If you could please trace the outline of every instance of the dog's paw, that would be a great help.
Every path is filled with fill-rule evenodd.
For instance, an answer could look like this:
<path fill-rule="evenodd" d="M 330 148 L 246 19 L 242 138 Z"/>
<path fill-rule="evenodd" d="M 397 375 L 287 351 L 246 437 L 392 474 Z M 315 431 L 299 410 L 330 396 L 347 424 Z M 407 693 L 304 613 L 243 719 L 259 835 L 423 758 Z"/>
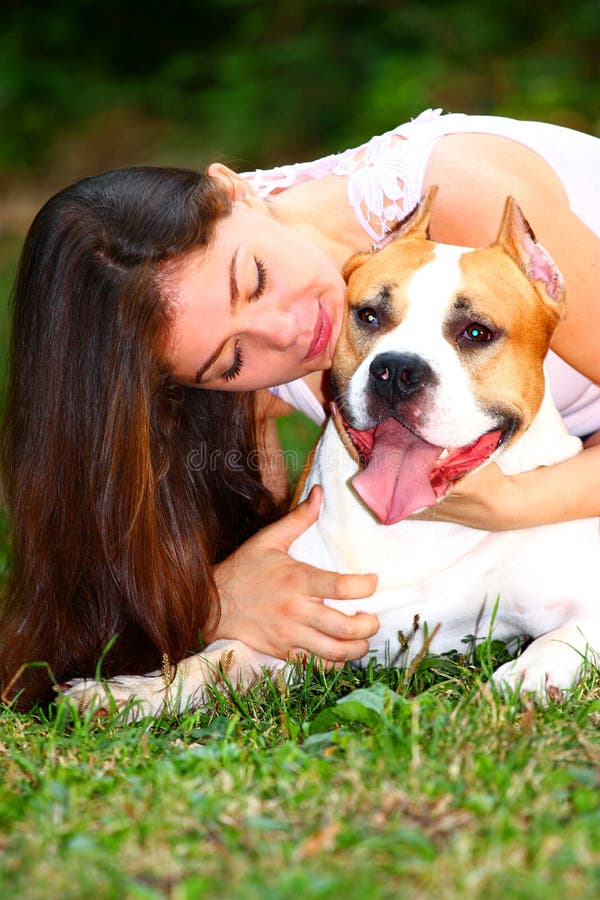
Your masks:
<path fill-rule="evenodd" d="M 569 667 L 557 665 L 556 661 L 549 658 L 542 657 L 534 659 L 526 659 L 525 655 L 501 666 L 493 675 L 492 681 L 500 693 L 511 696 L 519 695 L 532 697 L 538 703 L 543 704 L 560 701 L 568 691 L 574 687 L 578 678 L 578 672 Z"/>
<path fill-rule="evenodd" d="M 156 716 L 165 706 L 165 683 L 161 675 L 150 675 L 148 676 L 124 676 L 103 682 L 87 679 L 74 679 L 60 689 L 60 694 L 76 704 L 80 712 L 94 711 L 98 715 L 117 711 L 128 722 L 136 721 L 148 716 Z"/>

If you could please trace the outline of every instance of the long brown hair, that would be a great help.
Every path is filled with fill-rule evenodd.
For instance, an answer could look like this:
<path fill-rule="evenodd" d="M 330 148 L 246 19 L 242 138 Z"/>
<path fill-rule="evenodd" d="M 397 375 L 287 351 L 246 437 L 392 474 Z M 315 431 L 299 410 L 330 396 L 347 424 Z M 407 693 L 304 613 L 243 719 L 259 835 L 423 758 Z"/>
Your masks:
<path fill-rule="evenodd" d="M 51 198 L 34 220 L 24 246 L 14 291 L 10 367 L 1 446 L 4 491 L 10 509 L 12 561 L 0 613 L 0 672 L 3 683 L 25 703 L 50 696 L 50 681 L 40 667 L 21 667 L 32 661 L 44 661 L 59 682 L 75 676 L 92 676 L 105 650 L 101 674 L 138 673 L 158 666 L 164 653 L 172 663 L 199 649 L 218 619 L 219 605 L 211 566 L 278 513 L 277 503 L 263 485 L 256 467 L 256 428 L 251 395 L 198 390 L 177 384 L 168 370 L 166 351 L 173 312 L 163 294 L 165 268 L 192 249 L 209 245 L 217 221 L 231 212 L 229 198 L 209 176 L 188 170 L 141 167 L 112 171 L 77 183 Z"/>

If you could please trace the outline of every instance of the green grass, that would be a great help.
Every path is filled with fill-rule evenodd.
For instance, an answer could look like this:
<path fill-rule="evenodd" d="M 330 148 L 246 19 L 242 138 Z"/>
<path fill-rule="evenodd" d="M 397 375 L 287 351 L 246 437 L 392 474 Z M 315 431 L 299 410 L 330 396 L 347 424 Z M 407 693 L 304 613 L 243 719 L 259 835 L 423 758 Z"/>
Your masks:
<path fill-rule="evenodd" d="M 6 708 L 0 715 L 0 895 L 4 898 L 299 898 L 564 898 L 593 898 L 600 890 L 599 724 L 600 690 L 591 675 L 570 699 L 546 708 L 495 698 L 486 685 L 485 670 L 446 660 L 437 667 L 428 662 L 408 679 L 396 670 L 341 671 L 324 674 L 310 667 L 305 680 L 292 686 L 264 681 L 245 694 L 215 694 L 209 711 L 125 725 L 114 718 L 81 717 L 62 701 L 45 716 L 19 715 Z"/>

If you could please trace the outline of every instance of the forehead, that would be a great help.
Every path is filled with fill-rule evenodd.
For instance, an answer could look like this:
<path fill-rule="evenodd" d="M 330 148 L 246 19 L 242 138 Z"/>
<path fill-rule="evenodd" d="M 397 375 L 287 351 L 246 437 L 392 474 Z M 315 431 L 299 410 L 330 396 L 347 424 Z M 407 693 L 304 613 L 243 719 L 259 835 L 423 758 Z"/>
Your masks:
<path fill-rule="evenodd" d="M 188 270 L 195 273 L 200 266 L 206 270 L 212 266 L 217 266 L 225 260 L 229 262 L 232 252 L 238 245 L 247 243 L 268 230 L 268 223 L 265 216 L 241 204 L 234 203 L 230 212 L 217 220 L 209 242 L 203 246 L 192 247 L 183 261 L 182 271 Z"/>
<path fill-rule="evenodd" d="M 175 286 L 171 292 L 181 328 L 186 328 L 193 323 L 186 322 L 189 316 L 194 317 L 201 311 L 213 313 L 217 310 L 229 308 L 233 286 L 233 278 L 248 261 L 250 236 L 256 236 L 260 231 L 262 217 L 258 216 L 251 223 L 242 210 L 234 207 L 231 213 L 219 220 L 216 224 L 212 239 L 208 245 L 192 248 L 187 255 L 174 266 L 172 282 Z"/>
<path fill-rule="evenodd" d="M 235 237 L 235 227 L 229 216 L 217 222 L 210 242 L 206 245 L 193 246 L 185 255 L 169 267 L 169 275 L 172 281 L 177 287 L 175 299 L 184 308 L 191 298 L 198 300 L 198 288 L 204 286 L 211 276 L 224 277 L 236 244 Z"/>
<path fill-rule="evenodd" d="M 418 268 L 407 277 L 403 287 L 400 283 L 402 312 L 401 319 L 405 329 L 419 331 L 424 325 L 428 325 L 430 331 L 432 324 L 438 322 L 442 324 L 446 318 L 453 301 L 461 293 L 462 273 L 460 261 L 464 252 L 462 248 L 440 245 L 434 247 L 431 256 Z"/>
<path fill-rule="evenodd" d="M 462 277 L 460 258 L 464 252 L 463 248 L 434 244 L 428 241 L 394 242 L 371 258 L 352 275 L 348 289 L 349 306 L 354 308 L 372 304 L 378 313 L 382 313 L 382 331 L 388 331 L 402 324 L 403 329 L 418 328 L 421 323 L 442 323 L 452 299 L 459 293 Z"/>

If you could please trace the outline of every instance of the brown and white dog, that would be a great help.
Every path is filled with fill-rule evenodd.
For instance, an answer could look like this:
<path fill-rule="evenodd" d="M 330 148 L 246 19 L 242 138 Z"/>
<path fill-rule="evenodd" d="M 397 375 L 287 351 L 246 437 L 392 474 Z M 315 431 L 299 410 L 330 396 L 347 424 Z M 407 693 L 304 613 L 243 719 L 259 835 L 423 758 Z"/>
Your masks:
<path fill-rule="evenodd" d="M 507 475 L 558 462 L 580 452 L 582 442 L 567 433 L 548 391 L 543 364 L 554 328 L 564 313 L 564 285 L 552 260 L 534 238 L 515 201 L 509 198 L 495 244 L 474 250 L 430 242 L 427 231 L 435 194 L 434 189 L 378 250 L 351 258 L 344 271 L 348 286 L 345 323 L 336 353 L 331 377 L 337 406 L 314 452 L 303 495 L 315 484 L 323 485 L 323 504 L 319 519 L 291 546 L 292 555 L 313 565 L 343 572 L 378 572 L 378 589 L 372 597 L 353 601 L 325 601 L 345 612 L 368 611 L 378 615 L 381 627 L 370 643 L 369 656 L 385 664 L 406 665 L 422 650 L 426 634 L 428 653 L 466 652 L 465 640 L 475 643 L 489 637 L 508 642 L 523 635 L 534 639 L 520 657 L 496 670 L 494 681 L 500 686 L 535 694 L 541 700 L 576 685 L 585 660 L 596 665 L 600 649 L 600 520 L 587 519 L 517 531 L 487 532 L 453 524 L 407 517 L 439 502 L 458 479 L 493 460 Z M 256 653 L 239 642 L 218 642 L 203 653 L 183 661 L 168 689 L 159 674 L 118 678 L 106 685 L 119 705 L 137 697 L 129 717 L 196 706 L 204 702 L 206 682 L 217 680 L 220 664 L 233 682 L 248 683 L 262 667 L 277 668 L 285 663 Z M 106 703 L 103 685 L 80 680 L 67 692 L 81 704 Z"/>

